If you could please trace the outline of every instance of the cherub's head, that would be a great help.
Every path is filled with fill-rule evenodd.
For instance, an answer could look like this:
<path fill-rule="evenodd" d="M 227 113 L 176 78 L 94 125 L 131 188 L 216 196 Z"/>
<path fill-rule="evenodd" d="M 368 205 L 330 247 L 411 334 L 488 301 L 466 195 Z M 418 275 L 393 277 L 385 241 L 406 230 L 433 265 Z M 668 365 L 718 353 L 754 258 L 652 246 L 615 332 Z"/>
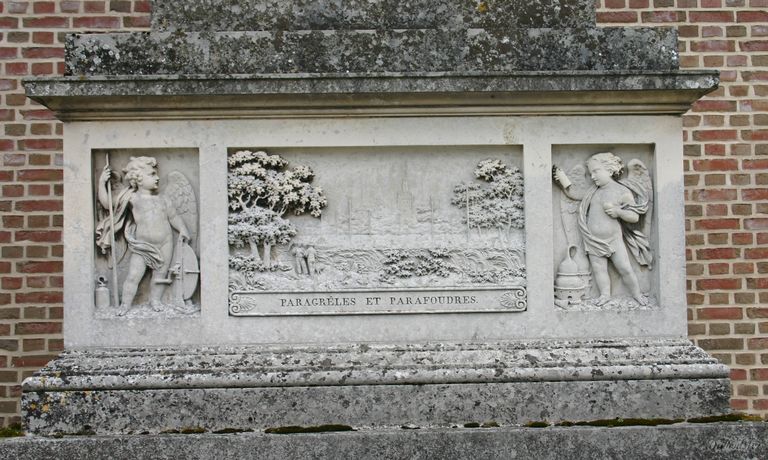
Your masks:
<path fill-rule="evenodd" d="M 132 189 L 137 189 L 142 188 L 148 190 L 154 190 L 158 189 L 159 179 L 157 175 L 157 162 L 155 158 L 143 156 L 141 157 L 131 157 L 129 161 L 123 170 L 127 182 Z"/>
<path fill-rule="evenodd" d="M 596 185 L 601 186 L 611 179 L 615 180 L 619 179 L 623 170 L 623 164 L 620 158 L 608 151 L 603 153 L 597 153 L 591 156 L 586 162 L 592 179 Z"/>

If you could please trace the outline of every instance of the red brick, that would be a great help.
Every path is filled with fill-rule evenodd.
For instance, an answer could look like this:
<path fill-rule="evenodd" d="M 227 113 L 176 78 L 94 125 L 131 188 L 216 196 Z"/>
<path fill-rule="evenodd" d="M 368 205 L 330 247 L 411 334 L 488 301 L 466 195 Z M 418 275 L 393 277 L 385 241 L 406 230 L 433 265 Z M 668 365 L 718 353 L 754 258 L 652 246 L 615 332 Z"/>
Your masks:
<path fill-rule="evenodd" d="M 647 23 L 661 23 L 680 22 L 685 21 L 685 12 L 679 11 L 651 11 L 647 12 L 641 12 L 641 18 L 642 22 Z"/>
<path fill-rule="evenodd" d="M 16 290 L 21 288 L 23 284 L 23 278 L 19 277 L 3 277 L 0 281 L 0 288 L 8 290 Z"/>
<path fill-rule="evenodd" d="M 74 28 L 83 29 L 92 29 L 96 28 L 101 29 L 115 29 L 120 27 L 120 19 L 116 17 L 106 16 L 96 16 L 98 17 L 89 16 L 87 17 L 82 17 L 74 18 L 73 25 Z"/>
<path fill-rule="evenodd" d="M 61 231 L 17 231 L 15 234 L 15 239 L 18 243 L 20 241 L 43 242 L 61 242 Z"/>
<path fill-rule="evenodd" d="M 48 260 L 46 261 L 31 261 L 19 262 L 17 265 L 17 273 L 61 273 L 63 270 L 63 263 L 60 261 L 54 261 Z"/>
<path fill-rule="evenodd" d="M 756 217 L 751 219 L 744 219 L 744 230 L 768 230 L 768 218 L 762 217 Z"/>
<path fill-rule="evenodd" d="M 0 47 L 0 59 L 13 59 L 17 57 L 18 55 L 18 48 L 14 47 Z"/>
<path fill-rule="evenodd" d="M 63 294 L 60 292 L 31 292 L 27 293 L 19 293 L 15 294 L 15 301 L 18 303 L 41 303 L 45 304 L 52 303 L 61 303 L 63 300 Z"/>
<path fill-rule="evenodd" d="M 743 200 L 764 200 L 768 199 L 768 189 L 745 189 L 741 191 Z"/>
<path fill-rule="evenodd" d="M 60 139 L 26 139 L 19 141 L 19 150 L 55 150 L 60 151 L 63 147 L 63 141 Z"/>
<path fill-rule="evenodd" d="M 740 224 L 739 219 L 706 219 L 695 222 L 695 228 L 701 230 L 709 230 L 732 229 L 740 229 Z"/>
<path fill-rule="evenodd" d="M 135 0 L 134 3 L 134 12 L 141 13 L 150 13 L 151 11 L 151 2 L 148 0 Z"/>
<path fill-rule="evenodd" d="M 690 43 L 691 51 L 696 52 L 734 52 L 736 49 L 734 41 L 728 40 L 704 40 L 702 41 L 695 41 Z M 722 70 L 721 72 L 721 78 L 722 76 Z"/>
<path fill-rule="evenodd" d="M 739 166 L 738 160 L 734 159 L 713 159 L 709 160 L 693 160 L 693 167 L 695 171 L 715 171 L 738 170 Z"/>
<path fill-rule="evenodd" d="M 712 189 L 710 190 L 697 190 L 693 191 L 693 197 L 694 201 L 728 201 L 737 199 L 737 194 L 736 190 L 728 189 Z"/>
<path fill-rule="evenodd" d="M 59 169 L 27 169 L 18 171 L 18 181 L 61 181 L 63 178 L 63 171 Z"/>
<path fill-rule="evenodd" d="M 51 32 L 33 32 L 32 39 L 33 43 L 38 44 L 54 44 L 54 34 Z"/>
<path fill-rule="evenodd" d="M 701 290 L 731 290 L 740 289 L 742 285 L 742 280 L 737 278 L 715 278 L 711 279 L 702 279 L 696 280 L 696 289 Z"/>
<path fill-rule="evenodd" d="M 700 141 L 720 141 L 737 140 L 737 130 L 730 129 L 718 130 L 714 129 L 712 130 L 701 130 L 693 131 L 693 140 Z"/>
<path fill-rule="evenodd" d="M 597 12 L 597 23 L 633 23 L 637 22 L 637 12 L 630 12 L 626 11 L 622 12 L 617 12 L 612 11 L 608 12 Z"/>
<path fill-rule="evenodd" d="M 24 187 L 21 185 L 3 185 L 2 188 L 2 196 L 7 198 L 14 197 L 20 197 L 24 195 Z"/>
<path fill-rule="evenodd" d="M 11 366 L 17 368 L 26 367 L 30 367 L 39 368 L 45 366 L 49 361 L 53 360 L 57 356 L 53 355 L 28 355 L 26 356 L 16 357 L 12 358 Z"/>
<path fill-rule="evenodd" d="M 729 308 L 724 307 L 722 308 L 703 308 L 697 309 L 697 319 L 704 320 L 728 320 L 743 319 L 742 309 L 737 307 Z"/>
<path fill-rule="evenodd" d="M 752 41 L 740 42 L 740 47 L 741 51 L 749 52 L 753 52 L 768 51 L 768 41 L 762 40 L 764 41 Z"/>
<path fill-rule="evenodd" d="M 123 17 L 123 23 L 124 27 L 129 28 L 149 28 L 151 24 L 150 16 L 131 16 L 129 17 Z"/>
<path fill-rule="evenodd" d="M 768 368 L 759 368 L 757 369 L 751 369 L 750 372 L 750 376 L 752 380 L 762 381 L 764 380 L 768 380 Z"/>
<path fill-rule="evenodd" d="M 743 369 L 731 369 L 730 372 L 730 379 L 733 380 L 742 381 L 747 379 L 747 371 Z"/>
<path fill-rule="evenodd" d="M 737 22 L 741 23 L 752 22 L 768 22 L 768 12 L 764 11 L 738 11 L 736 16 Z"/>
<path fill-rule="evenodd" d="M 40 28 L 44 29 L 53 28 L 67 28 L 69 25 L 69 18 L 60 16 L 50 16 L 46 17 L 33 17 L 23 18 L 23 27 L 28 28 Z"/>
<path fill-rule="evenodd" d="M 759 169 L 763 170 L 768 169 L 768 159 L 752 160 L 748 160 L 746 159 L 742 161 L 742 167 L 745 169 Z"/>
<path fill-rule="evenodd" d="M 50 14 L 55 13 L 56 8 L 54 7 L 56 6 L 55 2 L 49 1 L 38 1 L 33 4 L 33 12 L 36 14 Z"/>
<path fill-rule="evenodd" d="M 60 322 L 26 322 L 24 323 L 17 323 L 15 326 L 15 333 L 20 335 L 43 334 L 54 334 L 61 333 L 62 329 L 62 326 Z"/>
<path fill-rule="evenodd" d="M 47 59 L 51 58 L 64 59 L 64 49 L 56 47 L 33 47 L 31 48 L 26 48 L 22 49 L 22 55 L 24 58 L 35 59 Z"/>
<path fill-rule="evenodd" d="M 14 207 L 16 211 L 22 212 L 45 211 L 62 211 L 63 207 L 61 200 L 26 200 L 24 201 L 17 201 Z"/>
<path fill-rule="evenodd" d="M 733 22 L 734 18 L 733 12 L 729 11 L 693 11 L 689 13 L 689 21 L 694 23 L 699 22 L 705 22 L 718 23 Z"/>
<path fill-rule="evenodd" d="M 747 317 L 750 318 L 768 318 L 768 308 L 747 308 L 746 313 L 747 311 Z"/>
<path fill-rule="evenodd" d="M 768 248 L 754 248 L 750 249 L 745 249 L 744 254 L 745 259 L 764 259 L 768 258 Z"/>
<path fill-rule="evenodd" d="M 84 11 L 87 13 L 104 13 L 106 10 L 106 1 L 84 1 Z"/>
<path fill-rule="evenodd" d="M 18 18 L 8 17 L 3 17 L 1 18 L 0 19 L 0 29 L 17 29 L 19 21 Z"/>
<path fill-rule="evenodd" d="M 7 75 L 26 75 L 28 72 L 28 64 L 25 62 L 10 62 L 5 64 L 5 71 Z M 8 111 L 12 113 L 14 111 Z"/>

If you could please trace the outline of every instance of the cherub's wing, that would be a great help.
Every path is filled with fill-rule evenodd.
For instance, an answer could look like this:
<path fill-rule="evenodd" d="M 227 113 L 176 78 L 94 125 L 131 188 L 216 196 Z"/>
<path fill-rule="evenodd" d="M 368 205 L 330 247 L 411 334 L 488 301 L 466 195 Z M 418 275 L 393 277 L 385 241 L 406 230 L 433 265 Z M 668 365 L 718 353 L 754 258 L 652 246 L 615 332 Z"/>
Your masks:
<path fill-rule="evenodd" d="M 185 223 L 192 239 L 192 243 L 196 245 L 198 241 L 197 237 L 198 221 L 198 210 L 196 196 L 193 187 L 184 175 L 177 171 L 171 171 L 166 178 L 166 184 L 163 195 L 169 206 L 172 206 Z"/>
<path fill-rule="evenodd" d="M 581 249 L 582 245 L 581 235 L 578 228 L 577 219 L 580 200 L 573 200 L 561 192 L 560 195 L 560 206 L 562 223 L 568 246 L 574 245 Z M 580 197 L 584 195 L 588 188 L 588 184 L 586 176 L 586 169 L 584 165 L 578 164 L 565 173 L 571 181 L 570 191 L 573 196 Z"/>
<path fill-rule="evenodd" d="M 644 215 L 642 225 L 640 229 L 645 236 L 649 238 L 651 228 L 653 209 L 653 187 L 651 178 L 648 169 L 644 163 L 637 159 L 632 159 L 627 165 L 627 180 L 633 187 L 633 191 L 636 195 L 637 204 L 641 205 L 645 204 L 647 210 Z"/>

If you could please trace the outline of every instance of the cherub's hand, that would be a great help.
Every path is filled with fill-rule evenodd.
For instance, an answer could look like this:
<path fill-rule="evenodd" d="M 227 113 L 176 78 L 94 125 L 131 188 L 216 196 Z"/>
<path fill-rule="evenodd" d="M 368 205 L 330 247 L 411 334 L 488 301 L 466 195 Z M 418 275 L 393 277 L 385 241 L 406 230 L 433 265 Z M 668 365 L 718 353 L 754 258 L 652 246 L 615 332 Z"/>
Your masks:
<path fill-rule="evenodd" d="M 100 176 L 99 180 L 102 185 L 106 184 L 110 179 L 112 174 L 112 171 L 109 165 L 105 165 Z"/>
<path fill-rule="evenodd" d="M 183 243 L 187 243 L 191 242 L 191 238 L 187 232 L 185 231 L 187 230 L 181 230 L 180 232 L 180 236 Z"/>
<path fill-rule="evenodd" d="M 570 185 L 570 181 L 568 177 L 564 171 L 560 167 L 553 165 L 552 169 L 552 173 L 553 179 L 557 182 L 562 186 L 566 188 Z"/>
<path fill-rule="evenodd" d="M 613 218 L 617 218 L 620 209 L 616 204 L 609 202 L 605 202 L 603 205 L 605 213 Z"/>

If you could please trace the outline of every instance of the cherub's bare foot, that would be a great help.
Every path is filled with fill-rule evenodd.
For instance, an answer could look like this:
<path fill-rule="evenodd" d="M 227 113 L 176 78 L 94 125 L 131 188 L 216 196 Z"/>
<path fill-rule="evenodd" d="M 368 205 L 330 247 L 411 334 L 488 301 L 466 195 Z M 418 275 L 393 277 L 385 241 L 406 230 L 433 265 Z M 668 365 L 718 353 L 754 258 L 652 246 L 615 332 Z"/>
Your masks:
<path fill-rule="evenodd" d="M 633 298 L 637 301 L 639 305 L 644 306 L 648 306 L 649 303 L 648 298 L 645 294 L 640 294 L 637 296 L 633 296 Z"/>
<path fill-rule="evenodd" d="M 606 295 L 602 295 L 600 296 L 594 300 L 595 305 L 600 306 L 604 305 L 605 304 L 610 301 L 610 297 Z"/>
<path fill-rule="evenodd" d="M 150 300 L 150 306 L 155 312 L 159 312 L 163 310 L 163 305 L 160 301 L 156 300 Z"/>
<path fill-rule="evenodd" d="M 117 312 L 117 316 L 123 316 L 128 313 L 129 309 L 130 311 L 130 306 L 128 305 L 122 304 L 118 307 Z"/>

